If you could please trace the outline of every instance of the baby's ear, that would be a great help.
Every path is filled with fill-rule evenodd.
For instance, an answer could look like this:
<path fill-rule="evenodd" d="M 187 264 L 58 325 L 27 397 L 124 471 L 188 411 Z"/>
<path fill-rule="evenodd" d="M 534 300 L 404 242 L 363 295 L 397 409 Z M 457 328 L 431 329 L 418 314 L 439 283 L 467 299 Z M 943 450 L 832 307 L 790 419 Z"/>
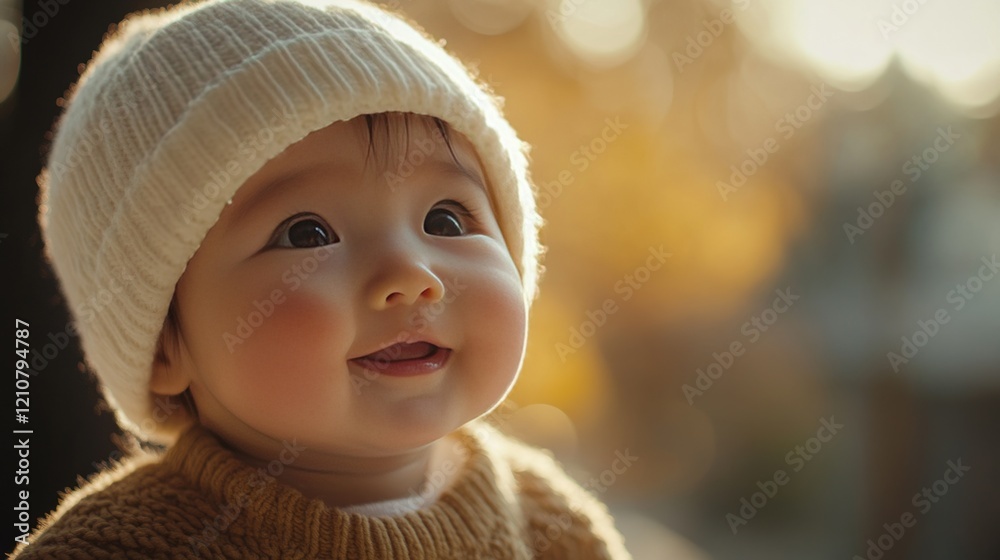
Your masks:
<path fill-rule="evenodd" d="M 163 329 L 160 334 L 154 358 L 150 383 L 150 390 L 154 393 L 168 396 L 181 394 L 190 386 L 191 378 L 187 370 L 187 361 L 184 356 L 185 350 L 179 328 L 173 317 L 168 317 Z"/>
<path fill-rule="evenodd" d="M 167 360 L 161 360 L 159 354 L 153 364 L 152 373 L 150 383 L 150 389 L 153 393 L 170 396 L 183 393 L 190 385 L 190 377 L 179 363 L 172 363 Z"/>

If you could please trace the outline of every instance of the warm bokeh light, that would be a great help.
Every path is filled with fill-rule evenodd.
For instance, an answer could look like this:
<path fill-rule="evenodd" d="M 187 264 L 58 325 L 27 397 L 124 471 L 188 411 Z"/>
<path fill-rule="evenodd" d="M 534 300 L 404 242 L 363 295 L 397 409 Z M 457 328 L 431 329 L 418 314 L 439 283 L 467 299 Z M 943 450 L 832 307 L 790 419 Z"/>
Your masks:
<path fill-rule="evenodd" d="M 641 46 L 646 34 L 645 10 L 642 0 L 549 0 L 545 17 L 572 52 L 586 63 L 596 67 L 611 67 L 628 60 Z"/>
<path fill-rule="evenodd" d="M 471 30 L 484 35 L 496 35 L 508 32 L 522 23 L 532 12 L 534 7 L 532 0 L 449 0 L 448 4 L 452 12 L 459 21 Z"/>
<path fill-rule="evenodd" d="M 564 456 L 576 456 L 579 436 L 573 421 L 561 410 L 549 404 L 533 404 L 518 408 L 515 401 L 507 401 L 508 409 L 502 409 L 497 413 L 504 430 L 526 442 L 549 449 Z"/>
<path fill-rule="evenodd" d="M 1000 3 L 979 0 L 957 0 L 949 2 L 917 0 L 814 0 L 795 2 L 780 0 L 759 0 L 744 11 L 737 11 L 740 25 L 751 39 L 772 57 L 799 64 L 840 88 L 856 90 L 867 86 L 884 72 L 894 56 L 911 77 L 936 89 L 947 99 L 960 107 L 972 109 L 994 103 L 1000 95 Z"/>
<path fill-rule="evenodd" d="M 777 31 L 780 35 L 785 27 L 789 35 L 786 39 L 799 49 L 799 54 L 817 67 L 817 71 L 827 79 L 844 88 L 852 90 L 851 85 L 867 85 L 885 70 L 892 54 L 891 44 L 879 40 L 875 26 L 863 24 L 873 21 L 873 2 L 862 0 L 845 0 L 840 2 L 785 2 L 778 8 L 788 12 L 779 16 L 781 23 Z"/>

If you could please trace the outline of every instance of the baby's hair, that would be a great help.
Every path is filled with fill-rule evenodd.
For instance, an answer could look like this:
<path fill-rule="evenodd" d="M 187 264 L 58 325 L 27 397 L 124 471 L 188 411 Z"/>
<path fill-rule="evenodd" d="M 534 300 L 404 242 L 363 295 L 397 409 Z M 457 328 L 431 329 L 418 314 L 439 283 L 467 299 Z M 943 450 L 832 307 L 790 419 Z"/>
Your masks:
<path fill-rule="evenodd" d="M 366 166 L 369 158 L 374 157 L 378 165 L 383 166 L 390 162 L 394 147 L 390 145 L 393 136 L 391 133 L 398 120 L 403 122 L 404 134 L 401 146 L 395 147 L 398 153 L 403 155 L 409 143 L 409 130 L 411 118 L 428 124 L 432 122 L 441 135 L 445 144 L 448 148 L 452 159 L 460 167 L 464 168 L 456 156 L 450 135 L 450 126 L 440 118 L 407 113 L 390 112 L 364 115 L 367 133 L 367 151 Z M 179 347 L 181 318 L 175 289 L 174 294 L 170 303 L 158 341 L 155 353 L 155 361 L 168 365 L 172 355 L 176 357 Z M 177 414 L 177 420 L 169 423 L 171 428 L 175 426 L 182 427 L 198 419 L 197 410 L 189 388 L 180 395 L 184 414 Z M 376 154 L 376 144 L 381 144 L 384 148 L 381 153 Z"/>
<path fill-rule="evenodd" d="M 385 147 L 379 162 L 383 165 L 390 160 L 391 147 L 388 140 L 392 138 L 391 129 L 394 120 L 402 120 L 404 128 L 404 136 L 401 145 L 402 150 L 405 150 L 409 143 L 409 127 L 411 118 L 417 118 L 423 121 L 432 121 L 442 136 L 450 152 L 452 158 L 455 163 L 461 166 L 456 156 L 450 138 L 450 130 L 447 124 L 439 118 L 420 115 L 397 113 L 389 113 L 367 114 L 363 115 L 366 123 L 368 136 L 368 157 L 375 156 L 375 138 L 377 129 L 381 130 L 380 138 L 386 140 L 381 144 Z"/>

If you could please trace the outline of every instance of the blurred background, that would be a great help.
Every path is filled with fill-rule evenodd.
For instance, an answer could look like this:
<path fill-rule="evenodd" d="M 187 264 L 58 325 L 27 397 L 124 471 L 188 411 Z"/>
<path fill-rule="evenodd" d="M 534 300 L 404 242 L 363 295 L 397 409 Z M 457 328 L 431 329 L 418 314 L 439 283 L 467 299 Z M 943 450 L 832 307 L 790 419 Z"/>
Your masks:
<path fill-rule="evenodd" d="M 552 449 L 577 479 L 609 505 L 635 558 L 1000 559 L 1000 261 L 1000 3 L 990 0 L 449 0 L 401 0 L 387 3 L 448 43 L 506 103 L 508 119 L 533 148 L 532 169 L 544 218 L 547 269 L 533 314 L 526 365 L 509 401 L 493 414 L 495 424 L 529 441 Z M 35 182 L 62 96 L 110 26 L 131 11 L 167 5 L 158 1 L 0 0 L 0 91 L 2 123 L 4 317 L 30 320 L 35 339 L 65 331 L 69 318 L 50 271 L 40 259 Z M 54 507 L 60 491 L 116 455 L 113 416 L 101 410 L 93 381 L 84 374 L 77 342 L 40 361 L 32 385 L 32 511 L 37 518 Z"/>

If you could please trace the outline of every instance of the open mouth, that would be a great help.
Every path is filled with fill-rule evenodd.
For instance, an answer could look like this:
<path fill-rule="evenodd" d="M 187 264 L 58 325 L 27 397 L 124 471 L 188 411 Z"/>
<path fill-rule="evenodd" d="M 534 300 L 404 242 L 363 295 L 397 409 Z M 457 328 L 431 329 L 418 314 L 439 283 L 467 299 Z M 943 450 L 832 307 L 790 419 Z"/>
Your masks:
<path fill-rule="evenodd" d="M 451 353 L 450 349 L 441 347 L 425 341 L 408 343 L 404 342 L 391 345 L 370 354 L 349 360 L 369 371 L 390 376 L 410 376 L 433 372 L 444 366 Z"/>
<path fill-rule="evenodd" d="M 433 355 L 440 348 L 430 343 L 421 341 L 412 343 L 397 343 L 362 357 L 356 358 L 359 361 L 367 361 L 379 363 L 424 359 Z"/>

